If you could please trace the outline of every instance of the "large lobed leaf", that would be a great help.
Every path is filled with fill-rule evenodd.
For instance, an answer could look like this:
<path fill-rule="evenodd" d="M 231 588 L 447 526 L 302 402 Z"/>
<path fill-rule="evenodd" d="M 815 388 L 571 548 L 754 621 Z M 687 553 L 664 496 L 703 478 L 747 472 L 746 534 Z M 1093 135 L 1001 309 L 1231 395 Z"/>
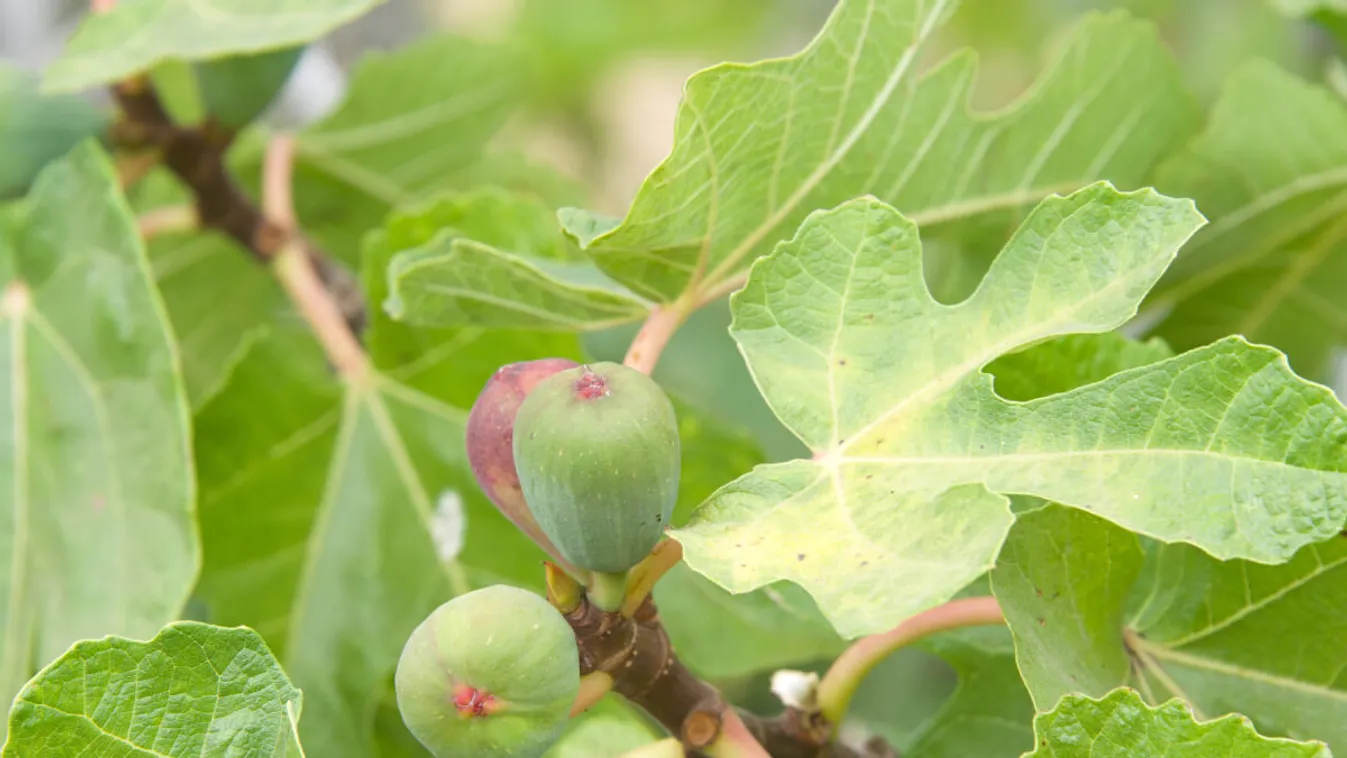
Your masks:
<path fill-rule="evenodd" d="M 145 243 L 156 286 L 164 301 L 176 335 L 185 386 L 193 408 L 200 408 L 224 383 L 234 362 L 243 355 L 249 343 L 266 332 L 267 325 L 279 320 L 304 329 L 298 315 L 293 313 L 281 286 L 267 268 L 257 264 L 248 251 L 231 238 L 213 231 L 194 230 L 156 234 Z M 190 193 L 162 167 L 145 176 L 128 194 L 134 211 L 153 214 L 157 209 L 190 206 Z"/>
<path fill-rule="evenodd" d="M 483 147 L 511 113 L 519 98 L 519 63 L 504 50 L 455 37 L 434 34 L 392 52 L 366 55 L 354 69 L 345 99 L 335 112 L 296 135 L 295 195 L 300 223 L 329 253 L 354 265 L 362 235 L 380 224 L 390 208 L 418 201 L 435 191 L 470 185 L 463 175 L 483 160 Z M 511 179 L 493 167 L 484 174 L 492 184 L 507 184 Z"/>
<path fill-rule="evenodd" d="M 1147 706 L 1134 691 L 1119 689 L 1098 700 L 1075 696 L 1064 699 L 1053 712 L 1041 715 L 1035 721 L 1036 750 L 1025 758 L 1226 758 L 1232 756 L 1243 758 L 1331 758 L 1331 752 L 1323 745 L 1262 737 L 1241 717 L 1233 715 L 1201 724 L 1181 702 L 1171 701 L 1154 708 Z"/>
<path fill-rule="evenodd" d="M 645 318 L 649 307 L 614 285 L 585 261 L 557 228 L 554 215 L 538 198 L 486 188 L 441 198 L 425 206 L 400 212 L 391 222 L 399 225 L 440 223 L 423 243 L 398 251 L 387 264 L 388 296 L 381 306 L 393 319 L 421 327 L 479 326 L 547 330 L 596 330 Z"/>
<path fill-rule="evenodd" d="M 1347 299 L 1341 295 L 1347 276 L 1347 142 L 1347 104 L 1327 89 L 1308 84 L 1266 63 L 1252 63 L 1232 77 L 1214 108 L 1208 125 L 1186 153 L 1167 164 L 1157 180 L 1165 191 L 1192 198 L 1213 223 L 1193 238 L 1157 292 L 1157 303 L 1175 306 L 1155 331 L 1179 349 L 1187 349 L 1233 333 L 1284 349 L 1298 373 L 1320 381 L 1329 377 L 1334 350 L 1347 343 Z"/>
<path fill-rule="evenodd" d="M 245 53 L 255 53 L 308 42 L 368 11 L 383 0 L 140 0 L 118 4 L 111 11 L 87 15 L 59 59 L 50 65 L 45 75 L 45 87 L 51 90 L 75 90 L 118 80 L 143 72 L 166 60 L 203 60 Z"/>
<path fill-rule="evenodd" d="M 1021 517 L 993 574 L 995 590 L 1015 637 L 1019 666 L 1040 710 L 1051 709 L 1059 697 L 1073 692 L 1098 697 L 1123 684 L 1133 684 L 1155 705 L 1170 695 L 1185 699 L 1197 713 L 1212 716 L 1233 712 L 1245 714 L 1267 733 L 1322 740 L 1339 749 L 1347 749 L 1347 652 L 1340 643 L 1347 631 L 1347 541 L 1340 537 L 1302 548 L 1288 564 L 1271 566 L 1239 561 L 1220 562 L 1188 545 L 1157 545 L 1144 556 L 1135 535 L 1094 516 L 1055 505 Z"/>
<path fill-rule="evenodd" d="M 227 629 L 194 622 L 179 622 L 168 626 L 147 643 L 116 637 L 79 642 L 35 677 L 21 692 L 11 710 L 4 756 L 45 756 L 57 758 L 93 755 L 116 755 L 185 758 L 212 755 L 244 755 L 257 758 L 303 758 L 296 729 L 303 699 L 257 633 L 247 628 Z"/>
<path fill-rule="evenodd" d="M 936 714 L 920 727 L 908 742 L 899 746 L 903 758 L 1017 758 L 1034 743 L 1031 727 L 1033 708 L 1015 665 L 1011 641 L 1003 628 L 961 629 L 923 642 L 923 647 L 938 655 L 953 667 L 959 678 L 955 691 Z"/>
<path fill-rule="evenodd" d="M 734 592 L 786 578 L 804 585 L 844 636 L 878 631 L 947 598 L 992 565 L 1011 520 L 1004 493 L 1033 495 L 1088 509 L 1137 532 L 1194 544 L 1219 557 L 1284 562 L 1300 547 L 1337 532 L 1347 512 L 1347 413 L 1326 390 L 1295 378 L 1279 353 L 1235 338 L 1065 393 L 1019 404 L 1000 399 L 980 368 L 1007 351 L 1057 335 L 1110 330 L 1125 321 L 1201 220 L 1190 204 L 1145 191 L 1122 193 L 1103 183 L 1041 204 L 1010 241 L 975 294 L 955 307 L 936 303 L 925 290 L 916 228 L 892 209 L 870 198 L 811 216 L 793 240 L 756 264 L 745 288 L 733 298 L 735 336 L 764 395 L 782 421 L 814 451 L 814 458 L 760 467 L 714 494 L 687 527 L 675 532 L 692 567 Z"/>
<path fill-rule="evenodd" d="M 697 74 L 688 83 L 678 118 L 672 155 L 645 181 L 624 220 L 617 224 L 570 212 L 562 219 L 606 272 L 638 293 L 657 300 L 673 300 L 689 288 L 709 288 L 743 270 L 792 231 L 810 211 L 870 193 L 926 224 L 976 218 L 1013 227 L 1023 210 L 1051 192 L 1070 190 L 1102 177 L 1123 184 L 1137 184 L 1173 141 L 1189 132 L 1192 109 L 1171 61 L 1150 26 L 1117 14 L 1091 17 L 1074 32 L 1051 69 L 1014 107 L 995 113 L 970 113 L 967 103 L 975 71 L 975 56 L 959 53 L 921 77 L 917 66 L 923 50 L 957 3 L 952 0 L 842 0 L 815 41 L 797 56 L 745 65 L 723 64 Z"/>
<path fill-rule="evenodd" d="M 579 254 L 558 231 L 553 217 L 546 205 L 534 197 L 481 188 L 471 192 L 447 194 L 389 213 L 383 224 L 363 237 L 362 275 L 367 303 L 371 304 L 365 341 L 374 364 L 389 376 L 458 408 L 469 408 L 491 374 L 503 363 L 549 357 L 565 357 L 581 360 L 579 342 L 573 334 L 517 329 L 488 329 L 477 325 L 419 329 L 392 319 L 382 305 L 389 299 L 388 275 L 390 263 L 400 251 L 419 249 L 440 235 L 469 236 L 481 244 L 514 251 L 532 258 L 560 264 L 578 260 Z"/>
<path fill-rule="evenodd" d="M 24 192 L 42 168 L 50 161 L 60 157 L 85 138 L 104 133 L 110 122 L 110 115 L 80 97 L 43 95 L 39 90 L 37 77 L 31 73 L 0 61 L 0 198 L 12 197 Z"/>
<path fill-rule="evenodd" d="M 5 325 L 0 337 L 0 429 L 0 607 L 0 694 L 11 696 L 32 673 L 78 640 L 112 634 L 147 637 L 178 616 L 196 577 L 199 555 L 194 513 L 195 489 L 187 408 L 173 338 L 136 229 L 107 156 L 90 141 L 43 171 L 27 200 L 10 214 L 10 234 L 0 234 L 0 315 Z"/>

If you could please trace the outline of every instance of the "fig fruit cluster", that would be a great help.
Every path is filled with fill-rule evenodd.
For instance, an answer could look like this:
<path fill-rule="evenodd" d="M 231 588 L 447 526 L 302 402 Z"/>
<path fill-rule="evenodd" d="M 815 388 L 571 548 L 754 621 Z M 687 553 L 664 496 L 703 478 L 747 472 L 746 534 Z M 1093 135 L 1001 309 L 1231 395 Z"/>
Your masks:
<path fill-rule="evenodd" d="M 539 595 L 517 588 L 498 584 L 461 595 L 443 604 L 413 631 L 400 657 L 395 676 L 396 699 L 403 720 L 416 739 L 437 758 L 538 758 L 560 737 L 579 689 L 578 648 L 571 628 L 557 610 Z"/>
<path fill-rule="evenodd" d="M 505 365 L 486 383 L 469 416 L 466 435 L 469 461 L 480 487 L 505 516 L 589 585 L 592 601 L 610 611 L 620 604 L 627 572 L 654 549 L 673 512 L 679 486 L 680 444 L 674 407 L 660 387 L 645 374 L 615 363 L 580 364 L 555 358 Z M 538 595 L 514 587 L 494 586 L 461 595 L 436 609 L 410 636 L 399 660 L 395 680 L 398 707 L 409 730 L 437 758 L 539 758 L 561 734 L 579 689 L 579 654 L 573 630 L 557 609 Z"/>
<path fill-rule="evenodd" d="M 468 425 L 468 454 L 480 485 L 501 511 L 542 546 L 582 569 L 609 575 L 622 574 L 644 558 L 657 543 L 671 517 L 678 493 L 681 455 L 676 415 L 672 403 L 657 383 L 639 371 L 614 363 L 574 364 L 561 358 L 504 366 L 486 386 L 474 406 Z"/>

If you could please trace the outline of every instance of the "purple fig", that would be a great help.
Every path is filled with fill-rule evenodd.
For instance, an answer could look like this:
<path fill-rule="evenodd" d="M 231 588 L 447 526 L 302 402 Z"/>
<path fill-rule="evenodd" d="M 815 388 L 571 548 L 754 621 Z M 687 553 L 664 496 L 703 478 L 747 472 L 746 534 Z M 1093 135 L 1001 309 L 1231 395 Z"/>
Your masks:
<path fill-rule="evenodd" d="M 503 365 L 488 381 L 472 407 L 467 424 L 466 448 L 471 467 L 478 484 L 499 511 L 548 553 L 560 559 L 560 554 L 538 525 L 525 500 L 515 465 L 513 447 L 514 425 L 518 409 L 535 386 L 552 375 L 579 365 L 573 361 L 563 358 L 548 358 Z"/>

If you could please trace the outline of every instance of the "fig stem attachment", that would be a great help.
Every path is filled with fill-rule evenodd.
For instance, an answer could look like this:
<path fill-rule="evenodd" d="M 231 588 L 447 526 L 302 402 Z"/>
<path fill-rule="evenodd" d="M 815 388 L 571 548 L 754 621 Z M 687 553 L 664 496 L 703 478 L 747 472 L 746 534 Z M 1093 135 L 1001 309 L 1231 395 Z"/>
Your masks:
<path fill-rule="evenodd" d="M 613 678 L 609 673 L 602 671 L 595 671 L 580 677 L 580 688 L 570 713 L 573 718 L 583 713 L 593 706 L 612 689 L 614 682 Z"/>
<path fill-rule="evenodd" d="M 659 542 L 645 559 L 629 570 L 625 598 L 621 610 L 623 616 L 632 617 L 643 603 L 661 577 L 681 561 L 683 554 L 681 543 L 666 537 Z"/>
<path fill-rule="evenodd" d="M 547 599 L 561 613 L 566 614 L 576 609 L 580 604 L 584 594 L 583 586 L 565 570 L 552 562 L 544 561 L 547 592 Z"/>
<path fill-rule="evenodd" d="M 626 597 L 626 589 L 629 572 L 611 573 L 592 571 L 591 576 L 591 582 L 588 589 L 588 596 L 593 605 L 606 612 L 613 613 L 622 608 Z"/>
<path fill-rule="evenodd" d="M 847 711 L 851 700 L 863 679 L 875 666 L 897 650 L 936 633 L 971 626 L 1004 625 L 1006 621 L 995 597 L 986 596 L 954 600 L 921 613 L 908 619 L 889 631 L 863 638 L 854 643 L 836 659 L 819 684 L 817 692 L 818 708 L 824 718 L 833 725 L 839 724 Z"/>

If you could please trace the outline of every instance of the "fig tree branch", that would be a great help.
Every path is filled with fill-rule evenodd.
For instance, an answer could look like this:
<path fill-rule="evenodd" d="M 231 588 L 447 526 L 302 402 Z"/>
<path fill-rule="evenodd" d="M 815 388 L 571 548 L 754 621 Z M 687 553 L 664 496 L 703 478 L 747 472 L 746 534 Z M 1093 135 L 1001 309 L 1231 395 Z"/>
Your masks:
<path fill-rule="evenodd" d="M 572 607 L 560 609 L 575 633 L 580 655 L 581 674 L 587 678 L 599 671 L 610 675 L 613 690 L 644 710 L 682 742 L 689 756 L 733 756 L 737 758 L 862 758 L 893 753 L 862 753 L 798 727 L 796 715 L 788 712 L 774 719 L 763 719 L 752 714 L 735 711 L 712 686 L 695 676 L 677 657 L 652 600 L 647 596 L 634 614 L 604 613 L 582 596 Z"/>
<path fill-rule="evenodd" d="M 142 76 L 113 84 L 112 91 L 123 115 L 114 132 L 114 141 L 138 151 L 138 170 L 144 170 L 145 161 L 155 156 L 186 185 L 192 194 L 195 216 L 200 227 L 220 232 L 237 241 L 260 263 L 270 262 L 292 236 L 292 232 L 268 219 L 239 186 L 225 165 L 226 152 L 234 135 L 209 120 L 198 126 L 182 126 L 173 122 L 152 84 Z M 350 330 L 358 334 L 364 325 L 364 305 L 359 295 L 360 289 L 351 274 L 335 264 L 308 241 L 303 241 L 302 249 L 325 288 L 332 292 Z M 293 229 L 293 207 L 292 203 L 288 224 Z"/>

